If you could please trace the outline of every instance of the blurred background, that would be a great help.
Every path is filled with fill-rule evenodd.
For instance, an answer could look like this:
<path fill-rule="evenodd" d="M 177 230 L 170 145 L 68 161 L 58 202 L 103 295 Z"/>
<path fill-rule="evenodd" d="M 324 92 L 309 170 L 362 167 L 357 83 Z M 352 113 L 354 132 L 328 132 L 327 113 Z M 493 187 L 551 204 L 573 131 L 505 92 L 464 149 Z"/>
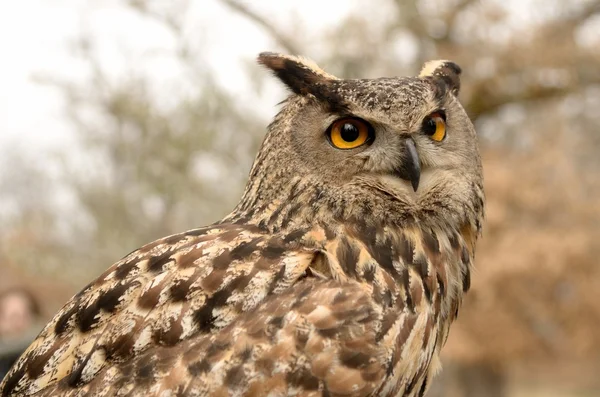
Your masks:
<path fill-rule="evenodd" d="M 127 252 L 155 238 L 214 222 L 235 206 L 266 127 L 286 93 L 277 81 L 255 64 L 256 55 L 264 49 L 309 56 L 333 74 L 346 78 L 415 75 L 425 59 L 451 58 L 464 68 L 461 100 L 478 129 L 483 156 L 487 199 L 487 219 L 478 249 L 473 286 L 444 351 L 444 370 L 429 395 L 440 397 L 479 396 L 600 396 L 600 369 L 600 0 L 409 0 L 337 1 L 305 0 L 301 2 L 226 0 L 24 0 L 0 3 L 0 327 L 0 370 L 70 296 Z"/>

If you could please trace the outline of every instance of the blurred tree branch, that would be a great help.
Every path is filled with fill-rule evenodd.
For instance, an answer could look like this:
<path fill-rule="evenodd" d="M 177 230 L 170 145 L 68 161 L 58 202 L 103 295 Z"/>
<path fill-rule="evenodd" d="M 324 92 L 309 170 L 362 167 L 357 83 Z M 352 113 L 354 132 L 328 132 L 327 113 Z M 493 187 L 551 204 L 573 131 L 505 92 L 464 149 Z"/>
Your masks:
<path fill-rule="evenodd" d="M 293 41 L 288 35 L 280 30 L 271 22 L 259 14 L 240 2 L 235 0 L 219 0 L 228 6 L 232 9 L 263 28 L 283 49 L 290 54 L 301 54 L 302 52 L 298 44 Z"/>
<path fill-rule="evenodd" d="M 469 37 L 469 42 L 462 42 L 451 36 L 462 13 L 468 12 L 483 14 L 482 19 L 488 14 L 499 18 L 503 15 L 492 2 L 486 3 L 470 0 L 459 0 L 446 11 L 432 16 L 422 14 L 419 10 L 419 0 L 392 0 L 399 18 L 389 27 L 393 30 L 406 29 L 416 36 L 420 44 L 417 57 L 418 63 L 425 61 L 424 49 L 433 47 L 434 56 L 447 59 L 452 59 L 467 66 L 476 64 L 480 59 L 485 58 L 489 64 L 494 65 L 495 72 L 488 76 L 471 79 L 465 85 L 469 90 L 461 95 L 471 117 L 476 119 L 483 115 L 493 114 L 507 104 L 549 100 L 565 96 L 583 87 L 600 83 L 600 70 L 591 66 L 598 63 L 599 57 L 597 52 L 581 49 L 575 41 L 575 30 L 600 12 L 600 0 L 593 0 L 574 7 L 561 16 L 544 22 L 532 31 L 515 31 L 506 44 L 489 45 L 487 37 L 480 37 L 476 34 Z M 548 84 L 539 78 L 539 73 L 551 63 L 553 68 L 563 72 L 568 78 L 566 83 L 558 85 Z M 445 28 L 442 35 L 432 35 L 428 26 L 437 19 L 441 20 Z M 541 53 L 535 49 L 545 49 Z M 480 9 L 473 9 L 476 4 Z"/>

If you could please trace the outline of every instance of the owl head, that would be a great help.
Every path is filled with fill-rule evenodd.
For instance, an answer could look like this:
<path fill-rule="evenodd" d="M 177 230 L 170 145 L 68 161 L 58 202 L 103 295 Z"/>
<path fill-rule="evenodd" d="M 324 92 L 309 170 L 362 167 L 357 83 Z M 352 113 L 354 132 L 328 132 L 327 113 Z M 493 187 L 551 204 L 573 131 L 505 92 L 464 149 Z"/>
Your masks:
<path fill-rule="evenodd" d="M 369 202 L 381 212 L 447 212 L 448 216 L 463 215 L 467 207 L 471 215 L 483 210 L 482 171 L 475 129 L 457 98 L 460 88 L 460 67 L 451 61 L 434 61 L 426 63 L 418 76 L 369 79 L 341 79 L 328 74 L 310 61 L 302 58 L 271 53 L 261 53 L 257 61 L 271 70 L 291 90 L 291 95 L 283 104 L 283 108 L 272 123 L 253 168 L 246 192 L 252 199 L 242 200 L 242 206 L 287 198 L 280 196 L 294 180 L 306 187 L 319 186 L 319 194 L 348 207 L 361 202 Z"/>

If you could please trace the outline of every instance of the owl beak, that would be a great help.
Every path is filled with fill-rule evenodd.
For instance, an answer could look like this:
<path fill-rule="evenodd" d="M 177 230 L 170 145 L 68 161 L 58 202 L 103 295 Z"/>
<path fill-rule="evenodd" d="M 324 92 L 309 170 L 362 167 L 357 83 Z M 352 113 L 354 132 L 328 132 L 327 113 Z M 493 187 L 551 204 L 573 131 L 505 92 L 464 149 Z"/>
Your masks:
<path fill-rule="evenodd" d="M 404 142 L 405 148 L 405 154 L 401 165 L 397 171 L 399 177 L 405 180 L 410 181 L 414 191 L 416 192 L 419 186 L 421 170 L 420 165 L 420 160 L 416 148 L 414 141 L 410 138 L 406 138 Z"/>

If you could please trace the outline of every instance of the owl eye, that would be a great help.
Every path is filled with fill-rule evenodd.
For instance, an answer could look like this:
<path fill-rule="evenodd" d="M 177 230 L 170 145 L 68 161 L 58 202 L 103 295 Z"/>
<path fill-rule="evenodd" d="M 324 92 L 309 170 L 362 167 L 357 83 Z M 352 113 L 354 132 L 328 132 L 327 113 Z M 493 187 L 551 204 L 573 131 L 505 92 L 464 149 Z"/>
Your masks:
<path fill-rule="evenodd" d="M 439 142 L 443 140 L 446 136 L 446 129 L 445 114 L 442 112 L 434 112 L 425 118 L 423 122 L 422 128 L 423 132 L 435 141 Z"/>
<path fill-rule="evenodd" d="M 327 133 L 331 144 L 338 149 L 353 149 L 371 141 L 373 136 L 373 129 L 368 123 L 363 120 L 355 118 L 344 118 L 334 122 L 329 128 Z"/>

